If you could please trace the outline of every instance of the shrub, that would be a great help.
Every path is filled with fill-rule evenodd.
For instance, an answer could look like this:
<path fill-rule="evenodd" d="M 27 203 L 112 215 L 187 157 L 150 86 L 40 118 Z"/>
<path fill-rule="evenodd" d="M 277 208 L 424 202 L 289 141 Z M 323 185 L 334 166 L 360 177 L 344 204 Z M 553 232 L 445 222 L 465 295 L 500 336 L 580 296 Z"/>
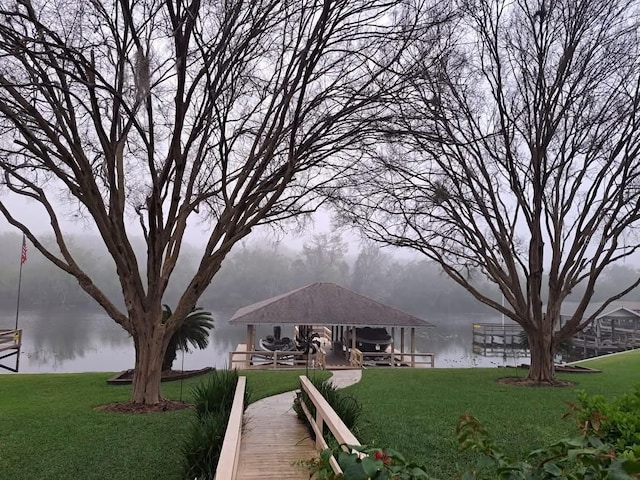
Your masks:
<path fill-rule="evenodd" d="M 472 415 L 461 415 L 456 430 L 461 449 L 479 452 L 479 457 L 476 466 L 458 477 L 462 480 L 622 480 L 632 480 L 640 477 L 640 460 L 630 452 L 618 457 L 609 445 L 602 443 L 598 437 L 584 434 L 572 439 L 564 439 L 546 448 L 532 451 L 524 461 L 515 461 L 506 456 L 496 445 L 482 424 Z M 433 480 L 428 474 L 428 467 L 408 462 L 400 453 L 390 449 L 373 448 L 366 446 L 347 446 L 348 452 L 338 446 L 321 452 L 321 457 L 304 462 L 316 480 Z M 332 455 L 343 470 L 342 474 L 334 474 L 329 462 Z"/>
<path fill-rule="evenodd" d="M 458 439 L 462 449 L 475 451 L 480 454 L 476 467 L 462 475 L 461 480 L 492 480 L 496 479 L 513 480 L 543 480 L 547 479 L 578 480 L 631 480 L 638 477 L 640 470 L 640 460 L 632 454 L 618 457 L 610 444 L 603 443 L 597 436 L 585 434 L 575 438 L 564 439 L 546 448 L 532 451 L 524 461 L 515 461 L 506 456 L 494 443 L 487 431 L 477 419 L 470 415 L 461 415 L 456 428 Z"/>
<path fill-rule="evenodd" d="M 196 478 L 206 480 L 213 480 L 224 438 L 238 380 L 238 373 L 234 370 L 216 370 L 208 379 L 192 389 L 195 405 L 194 411 L 195 415 L 191 421 L 188 434 L 182 445 L 181 450 L 183 457 L 183 471 L 186 478 Z M 249 393 L 247 388 L 245 392 L 244 405 L 248 403 Z"/>
<path fill-rule="evenodd" d="M 345 394 L 339 390 L 328 380 L 320 380 L 314 377 L 309 380 L 314 386 L 327 401 L 337 414 L 351 431 L 357 431 L 358 423 L 362 415 L 362 406 L 354 397 Z M 300 404 L 300 402 L 304 402 L 313 417 L 316 413 L 315 406 L 303 389 L 294 402 L 294 410 L 299 418 L 307 423 L 311 434 L 314 438 L 314 433 L 309 424 Z M 328 428 L 325 424 L 324 436 L 328 440 Z"/>
<path fill-rule="evenodd" d="M 598 436 L 603 442 L 612 444 L 618 452 L 622 452 L 640 449 L 640 384 L 636 384 L 631 392 L 608 400 L 601 395 L 589 395 L 585 392 L 579 392 L 578 397 L 578 405 L 570 404 L 576 413 L 576 417 L 585 433 Z"/>
<path fill-rule="evenodd" d="M 216 370 L 209 376 L 207 380 L 193 387 L 191 392 L 194 398 L 196 415 L 201 418 L 210 412 L 215 412 L 221 409 L 230 412 L 239 375 L 236 370 Z M 245 391 L 245 405 L 248 397 L 248 395 Z"/>
<path fill-rule="evenodd" d="M 581 430 L 580 435 L 574 438 L 565 438 L 547 447 L 530 452 L 525 460 L 513 460 L 503 453 L 477 418 L 467 414 L 460 416 L 456 428 L 457 438 L 462 450 L 478 452 L 478 459 L 475 466 L 458 477 L 462 480 L 621 480 L 631 480 L 640 478 L 640 383 L 630 393 L 608 400 L 599 395 L 590 396 L 583 392 L 578 394 L 578 404 L 569 404 Z M 318 480 L 430 480 L 427 467 L 407 462 L 401 454 L 393 450 L 360 446 L 339 446 L 334 445 L 321 453 L 320 457 L 303 463 Z M 333 473 L 329 461 L 333 455 L 344 473 L 339 475 Z"/>
<path fill-rule="evenodd" d="M 193 478 L 210 480 L 214 479 L 229 416 L 227 412 L 211 412 L 201 418 L 193 418 L 190 423 L 188 435 L 182 445 L 181 450 L 183 458 L 183 470 L 185 478 L 193 479 Z"/>
<path fill-rule="evenodd" d="M 386 450 L 365 446 L 349 446 L 349 452 L 344 451 L 339 447 L 322 451 L 319 457 L 303 463 L 307 466 L 310 472 L 310 477 L 319 480 L 389 480 L 393 479 L 402 480 L 435 480 L 428 476 L 425 467 L 409 462 L 399 453 L 390 449 Z M 333 471 L 329 462 L 333 455 L 344 473 L 336 475 Z"/>

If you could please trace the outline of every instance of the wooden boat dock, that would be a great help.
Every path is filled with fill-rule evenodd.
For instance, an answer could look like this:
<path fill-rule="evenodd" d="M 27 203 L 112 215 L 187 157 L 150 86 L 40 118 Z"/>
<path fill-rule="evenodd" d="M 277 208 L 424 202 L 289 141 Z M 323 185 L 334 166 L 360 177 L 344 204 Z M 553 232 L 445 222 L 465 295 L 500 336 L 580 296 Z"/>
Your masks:
<path fill-rule="evenodd" d="M 575 334 L 571 340 L 572 350 L 570 357 L 575 360 L 579 359 L 633 349 L 640 348 L 640 314 L 622 309 L 614 311 L 619 317 L 610 313 L 597 318 L 592 324 L 582 331 Z M 477 354 L 488 356 L 510 353 L 524 350 L 521 344 L 522 326 L 515 324 L 485 323 L 474 323 L 473 328 L 473 351 Z M 627 316 L 622 316 L 625 312 Z"/>
<path fill-rule="evenodd" d="M 240 308 L 229 320 L 229 324 L 247 326 L 247 340 L 230 353 L 229 366 L 236 368 L 271 368 L 302 367 L 307 364 L 307 356 L 301 351 L 272 351 L 256 350 L 256 326 L 278 327 L 278 335 L 274 329 L 274 338 L 279 339 L 280 328 L 287 328 L 294 333 L 289 338 L 309 338 L 310 334 L 317 333 L 321 348 L 309 358 L 309 364 L 318 368 L 359 368 L 366 365 L 377 366 L 434 366 L 434 354 L 416 352 L 416 329 L 434 327 L 430 323 L 422 319 L 384 304 L 335 284 L 319 282 Z M 388 341 L 375 346 L 380 349 L 374 352 L 360 351 L 357 347 L 357 334 L 367 327 L 390 331 L 391 344 L 387 350 Z M 297 340 L 298 344 L 305 343 Z"/>
<path fill-rule="evenodd" d="M 521 326 L 516 324 L 482 323 L 473 323 L 473 352 L 481 355 L 488 356 L 523 350 L 521 343 L 520 335 L 523 331 Z"/>
<path fill-rule="evenodd" d="M 407 352 L 403 340 L 399 349 L 393 348 L 393 355 L 390 351 L 378 352 L 364 352 L 338 341 L 332 341 L 335 330 L 322 326 L 313 326 L 313 332 L 318 334 L 320 346 L 315 353 L 309 355 L 307 365 L 307 355 L 302 351 L 279 351 L 249 350 L 246 343 L 240 343 L 234 351 L 230 352 L 228 364 L 230 368 L 242 370 L 251 369 L 313 368 L 334 370 L 347 369 L 359 369 L 363 367 L 412 367 L 416 368 L 435 367 L 435 354 L 431 353 Z"/>
<path fill-rule="evenodd" d="M 19 361 L 22 342 L 22 329 L 0 329 L 0 361 L 10 358 L 15 356 L 15 368 L 2 363 L 0 363 L 0 368 L 13 372 L 18 372 L 19 368 Z"/>

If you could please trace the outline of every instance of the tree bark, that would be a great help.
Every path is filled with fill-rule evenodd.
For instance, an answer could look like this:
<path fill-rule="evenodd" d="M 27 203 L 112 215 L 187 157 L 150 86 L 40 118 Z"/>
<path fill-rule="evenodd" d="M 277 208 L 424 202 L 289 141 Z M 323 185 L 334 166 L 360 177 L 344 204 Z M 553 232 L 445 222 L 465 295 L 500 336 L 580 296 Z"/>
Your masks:
<path fill-rule="evenodd" d="M 162 402 L 161 389 L 161 385 L 162 361 L 166 347 L 164 339 L 164 328 L 153 325 L 149 325 L 144 332 L 139 332 L 134 336 L 134 340 L 136 353 L 133 382 L 132 402 L 142 404 L 156 404 Z"/>
<path fill-rule="evenodd" d="M 531 380 L 539 383 L 554 384 L 555 371 L 554 364 L 554 357 L 555 351 L 552 332 L 543 331 L 533 335 L 529 334 L 528 337 L 531 356 L 531 362 L 528 377 Z"/>
<path fill-rule="evenodd" d="M 81 287 L 133 336 L 136 349 L 133 403 L 159 403 L 161 362 L 171 331 L 175 331 L 211 282 L 228 252 L 257 226 L 313 212 L 323 204 L 328 179 L 357 161 L 352 153 L 387 137 L 387 127 L 382 125 L 393 112 L 389 106 L 404 90 L 406 81 L 395 73 L 413 40 L 413 30 L 438 32 L 454 13 L 434 6 L 428 25 L 417 23 L 417 13 L 411 6 L 380 1 L 286 2 L 259 0 L 252 2 L 208 2 L 99 1 L 80 4 L 37 0 L 17 3 L 12 10 L 4 5 L 0 33 L 0 116 L 3 130 L 13 140 L 0 146 L 3 192 L 0 213 L 52 263 L 77 279 Z M 55 202 L 59 188 L 68 193 L 68 199 L 98 231 L 122 285 L 123 302 L 113 302 L 78 264 L 85 263 L 70 247 L 69 231 L 60 224 L 67 211 Z M 204 249 L 169 321 L 162 325 L 161 304 L 181 254 L 186 232 L 194 217 L 211 219 L 203 233 Z M 24 222 L 30 217 L 17 207 L 13 216 L 4 201 L 11 197 L 37 201 L 46 213 L 55 243 L 40 241 Z M 142 233 L 147 256 L 136 256 L 135 240 Z M 89 37 L 82 33 L 96 25 L 104 26 Z M 136 216 L 139 227 L 128 220 Z"/>

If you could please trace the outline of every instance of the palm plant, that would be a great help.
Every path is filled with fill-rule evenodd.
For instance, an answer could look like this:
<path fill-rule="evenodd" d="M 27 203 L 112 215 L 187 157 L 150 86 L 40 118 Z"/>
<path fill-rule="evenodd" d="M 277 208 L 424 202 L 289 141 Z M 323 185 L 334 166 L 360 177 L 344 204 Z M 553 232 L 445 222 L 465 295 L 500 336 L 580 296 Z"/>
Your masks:
<path fill-rule="evenodd" d="M 194 348 L 205 349 L 209 343 L 209 332 L 213 327 L 213 318 L 211 312 L 204 311 L 201 307 L 194 307 L 180 327 L 172 336 L 167 347 L 163 360 L 162 367 L 162 371 L 171 370 L 178 351 L 190 352 L 189 345 Z M 168 318 L 172 315 L 172 311 L 169 306 L 163 304 L 163 322 L 166 322 Z"/>

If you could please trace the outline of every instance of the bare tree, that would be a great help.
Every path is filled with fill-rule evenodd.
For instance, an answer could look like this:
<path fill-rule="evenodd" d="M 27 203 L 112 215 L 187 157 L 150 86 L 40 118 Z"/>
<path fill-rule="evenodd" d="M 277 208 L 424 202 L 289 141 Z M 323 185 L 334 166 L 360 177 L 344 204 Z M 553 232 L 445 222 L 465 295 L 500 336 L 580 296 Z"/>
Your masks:
<path fill-rule="evenodd" d="M 317 208 L 317 190 L 371 145 L 387 98 L 399 84 L 392 72 L 412 24 L 410 13 L 395 1 L 323 0 L 190 1 L 176 0 L 92 0 L 85 2 L 26 0 L 0 0 L 0 167 L 5 172 L 0 210 L 53 263 L 72 276 L 133 337 L 136 351 L 133 403 L 160 402 L 160 365 L 167 343 L 213 278 L 230 249 L 258 225 L 289 218 Z M 61 221 L 68 214 L 76 215 L 97 228 L 116 266 L 125 307 L 104 295 L 71 253 Z M 202 221 L 206 245 L 197 270 L 168 320 L 162 322 L 162 298 L 178 259 L 187 224 Z M 36 201 L 48 216 L 58 249 L 47 249 L 19 209 L 10 209 L 12 196 Z M 147 244 L 147 258 L 137 259 L 130 240 L 141 233 Z"/>
<path fill-rule="evenodd" d="M 433 64 L 422 61 L 423 47 L 413 50 L 412 91 L 397 101 L 396 121 L 388 129 L 386 147 L 380 147 L 376 158 L 354 174 L 341 199 L 345 218 L 361 226 L 370 237 L 389 244 L 413 248 L 439 264 L 444 272 L 486 304 L 520 324 L 528 335 L 532 358 L 529 379 L 536 382 L 554 382 L 554 351 L 557 344 L 586 326 L 612 302 L 639 284 L 640 279 L 623 286 L 595 312 L 584 315 L 605 266 L 634 254 L 640 245 L 636 230 L 640 215 L 639 2 L 631 0 L 600 2 L 585 0 L 492 1 L 462 2 L 451 47 Z M 582 292 L 577 310 L 567 322 L 560 325 L 561 302 L 580 284 Z M 482 275 L 496 283 L 507 301 L 505 306 L 478 288 L 476 280 Z"/>

